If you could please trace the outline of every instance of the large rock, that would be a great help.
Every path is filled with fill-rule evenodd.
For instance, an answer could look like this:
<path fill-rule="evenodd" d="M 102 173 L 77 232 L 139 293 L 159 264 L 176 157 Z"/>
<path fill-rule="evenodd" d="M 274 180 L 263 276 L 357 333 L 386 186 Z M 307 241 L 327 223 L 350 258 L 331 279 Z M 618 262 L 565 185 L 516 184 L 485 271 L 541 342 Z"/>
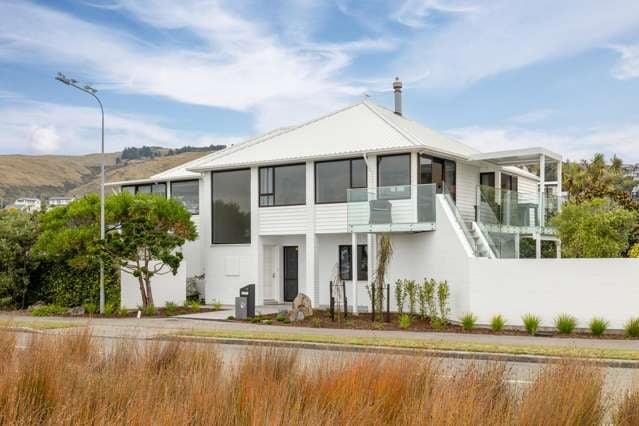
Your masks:
<path fill-rule="evenodd" d="M 84 307 L 80 306 L 79 307 L 75 307 L 68 310 L 67 310 L 66 314 L 70 315 L 71 316 L 82 316 L 85 314 L 85 310 Z"/>
<path fill-rule="evenodd" d="M 300 292 L 295 298 L 293 302 L 293 311 L 302 311 L 305 318 L 311 317 L 313 314 L 312 303 L 310 298 L 306 295 Z"/>
<path fill-rule="evenodd" d="M 301 308 L 297 309 L 294 309 L 288 312 L 288 320 L 292 322 L 303 321 L 305 317 L 304 310 Z"/>

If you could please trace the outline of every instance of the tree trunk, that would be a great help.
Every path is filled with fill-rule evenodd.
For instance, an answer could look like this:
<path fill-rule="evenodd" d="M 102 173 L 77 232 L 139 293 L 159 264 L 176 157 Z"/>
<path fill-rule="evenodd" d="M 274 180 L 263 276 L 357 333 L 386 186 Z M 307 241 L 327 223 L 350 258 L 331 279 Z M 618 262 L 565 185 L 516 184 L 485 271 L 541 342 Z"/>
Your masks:
<path fill-rule="evenodd" d="M 143 307 L 146 308 L 148 305 L 148 301 L 147 294 L 142 276 L 139 276 L 138 278 L 142 302 Z"/>
<path fill-rule="evenodd" d="M 152 292 L 150 279 L 147 275 L 144 279 L 146 286 L 147 303 L 150 305 L 154 305 L 153 297 Z"/>

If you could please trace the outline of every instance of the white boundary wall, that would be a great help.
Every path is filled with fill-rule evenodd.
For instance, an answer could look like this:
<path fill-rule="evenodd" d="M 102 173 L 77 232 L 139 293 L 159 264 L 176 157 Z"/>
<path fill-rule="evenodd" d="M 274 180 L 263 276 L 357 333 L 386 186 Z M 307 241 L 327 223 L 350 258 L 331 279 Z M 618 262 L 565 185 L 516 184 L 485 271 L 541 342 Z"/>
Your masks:
<path fill-rule="evenodd" d="M 470 311 L 478 316 L 478 322 L 482 324 L 489 323 L 491 317 L 496 314 L 502 314 L 510 325 L 522 325 L 521 316 L 527 313 L 538 315 L 542 318 L 542 326 L 554 326 L 554 319 L 560 312 L 576 316 L 579 322 L 578 327 L 587 327 L 592 316 L 601 316 L 610 322 L 610 328 L 620 329 L 630 317 L 639 316 L 639 259 L 498 259 L 470 258 L 469 263 L 470 286 L 469 284 Z"/>
<path fill-rule="evenodd" d="M 151 278 L 151 284 L 155 307 L 163 307 L 166 302 L 172 302 L 179 305 L 184 303 L 186 299 L 186 272 L 187 270 L 186 261 L 183 261 L 175 276 L 170 272 L 166 274 L 156 275 Z M 126 308 L 133 309 L 142 304 L 138 279 L 130 274 L 121 272 L 121 305 Z"/>

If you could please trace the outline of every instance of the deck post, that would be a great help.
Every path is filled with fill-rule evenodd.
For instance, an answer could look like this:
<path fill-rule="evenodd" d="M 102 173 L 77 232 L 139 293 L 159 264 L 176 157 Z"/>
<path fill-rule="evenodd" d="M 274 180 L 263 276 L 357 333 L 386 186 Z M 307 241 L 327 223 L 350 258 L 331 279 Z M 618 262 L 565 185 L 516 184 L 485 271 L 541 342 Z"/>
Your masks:
<path fill-rule="evenodd" d="M 357 274 L 358 268 L 357 269 L 358 263 L 357 236 L 356 232 L 352 232 L 352 266 L 351 270 L 353 291 L 352 298 L 352 304 L 353 306 L 352 311 L 353 315 L 358 315 L 358 287 L 357 289 L 358 278 Z"/>
<path fill-rule="evenodd" d="M 539 201 L 538 206 L 539 224 L 538 222 L 539 230 L 537 235 L 536 250 L 536 258 L 539 259 L 541 258 L 541 238 L 542 230 L 545 225 L 545 207 L 544 203 L 545 187 L 545 154 L 541 154 L 539 160 L 539 175 L 540 179 L 539 184 Z"/>

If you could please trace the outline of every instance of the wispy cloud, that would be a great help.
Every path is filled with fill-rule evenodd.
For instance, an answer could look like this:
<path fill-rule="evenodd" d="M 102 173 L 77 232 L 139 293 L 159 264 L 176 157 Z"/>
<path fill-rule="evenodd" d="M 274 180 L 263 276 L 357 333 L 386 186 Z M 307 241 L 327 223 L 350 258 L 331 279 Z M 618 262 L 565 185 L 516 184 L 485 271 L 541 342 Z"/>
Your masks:
<path fill-rule="evenodd" d="M 553 109 L 536 109 L 511 117 L 510 121 L 516 124 L 531 124 L 538 123 L 550 117 L 553 113 Z"/>
<path fill-rule="evenodd" d="M 566 158 L 573 160 L 590 159 L 595 152 L 601 152 L 608 156 L 617 155 L 627 162 L 639 162 L 639 152 L 635 146 L 639 140 L 639 125 L 628 125 L 626 126 L 606 126 L 590 128 L 550 131 L 539 129 L 528 129 L 515 126 L 509 127 L 469 127 L 450 130 L 446 132 L 455 138 L 482 151 L 493 151 L 541 146 L 561 154 Z"/>
<path fill-rule="evenodd" d="M 425 26 L 433 13 L 440 13 L 453 14 L 468 13 L 476 11 L 480 6 L 476 3 L 464 0 L 407 0 L 398 7 L 396 11 L 391 14 L 391 18 L 404 25 L 414 28 L 421 28 Z"/>
<path fill-rule="evenodd" d="M 387 42 L 366 39 L 340 44 L 323 44 L 305 42 L 284 44 L 265 22 L 255 22 L 233 14 L 229 3 L 213 1 L 186 1 L 182 2 L 121 0 L 107 5 L 138 21 L 163 31 L 186 31 L 198 40 L 188 47 L 155 45 L 140 41 L 131 34 L 84 21 L 71 15 L 25 2 L 7 2 L 0 5 L 0 62 L 46 62 L 63 68 L 81 66 L 83 73 L 97 80 L 115 82 L 110 88 L 129 93 L 160 96 L 185 103 L 261 113 L 264 105 L 289 99 L 309 99 L 332 94 L 325 109 L 339 105 L 347 97 L 362 90 L 337 76 L 358 52 L 389 48 Z"/>
<path fill-rule="evenodd" d="M 622 80 L 630 79 L 639 77 L 639 44 L 632 45 L 615 45 L 610 47 L 619 53 L 621 57 L 615 67 L 613 68 L 612 73 L 615 78 Z"/>
<path fill-rule="evenodd" d="M 410 79 L 421 80 L 421 86 L 432 88 L 457 88 L 471 84 L 479 80 L 539 62 L 577 54 L 602 45 L 619 36 L 624 35 L 639 28 L 639 2 L 621 0 L 601 1 L 566 0 L 562 1 L 548 0 L 488 0 L 472 13 L 460 14 L 445 29 L 435 32 L 424 32 L 417 35 L 404 48 L 405 53 L 396 60 L 394 68 L 403 70 Z"/>
<path fill-rule="evenodd" d="M 0 107 L 0 152 L 7 153 L 75 154 L 99 151 L 99 116 L 96 108 L 70 106 L 44 102 L 38 102 L 22 98 L 13 101 L 11 105 L 5 104 Z M 228 144 L 237 142 L 240 138 L 236 137 L 219 136 L 172 130 L 153 118 L 139 115 L 108 114 L 105 116 L 106 128 L 105 139 L 107 151 L 117 151 L 129 146 L 149 145 L 153 146 L 180 147 L 186 145 Z"/>

